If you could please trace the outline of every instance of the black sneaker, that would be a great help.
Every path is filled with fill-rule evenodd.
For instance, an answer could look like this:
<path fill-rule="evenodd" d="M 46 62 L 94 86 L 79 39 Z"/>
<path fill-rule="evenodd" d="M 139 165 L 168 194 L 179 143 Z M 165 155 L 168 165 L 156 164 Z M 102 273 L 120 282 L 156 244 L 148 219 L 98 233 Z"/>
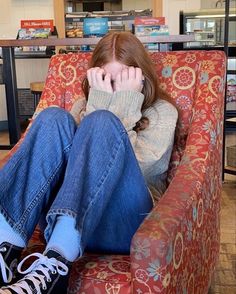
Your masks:
<path fill-rule="evenodd" d="M 0 288 L 0 294 L 6 293 L 9 294 L 23 293 L 32 294 L 43 294 L 47 293 L 54 294 L 66 294 L 68 285 L 69 277 L 69 273 L 72 264 L 55 251 L 51 250 L 43 254 L 38 253 L 34 253 L 24 258 L 19 264 L 17 269 L 20 274 L 24 274 L 23 278 L 14 284 L 4 287 Z M 34 257 L 38 258 L 25 270 L 22 270 L 22 266 L 24 262 L 28 259 Z"/>
<path fill-rule="evenodd" d="M 0 287 L 6 285 L 11 282 L 14 276 L 14 273 L 17 267 L 18 261 L 22 252 L 23 248 L 16 246 L 6 242 L 0 244 Z"/>

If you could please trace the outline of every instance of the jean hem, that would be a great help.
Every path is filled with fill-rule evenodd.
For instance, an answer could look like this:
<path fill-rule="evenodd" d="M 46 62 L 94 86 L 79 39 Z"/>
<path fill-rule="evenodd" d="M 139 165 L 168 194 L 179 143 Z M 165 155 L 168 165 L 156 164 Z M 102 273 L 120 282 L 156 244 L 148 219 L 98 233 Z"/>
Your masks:
<path fill-rule="evenodd" d="M 57 216 L 61 215 L 70 216 L 76 219 L 77 217 L 77 213 L 68 209 L 53 209 L 48 211 L 46 218 L 47 224 L 47 225 L 44 231 L 44 235 L 46 242 L 48 242 L 52 233 L 53 229 L 55 225 Z"/>
<path fill-rule="evenodd" d="M 26 232 L 24 232 L 18 228 L 18 226 L 16 222 L 12 220 L 11 219 L 8 215 L 5 210 L 1 205 L 0 207 L 0 212 L 3 216 L 7 222 L 16 233 L 18 233 L 25 243 L 27 244 L 29 240 L 28 240 Z"/>

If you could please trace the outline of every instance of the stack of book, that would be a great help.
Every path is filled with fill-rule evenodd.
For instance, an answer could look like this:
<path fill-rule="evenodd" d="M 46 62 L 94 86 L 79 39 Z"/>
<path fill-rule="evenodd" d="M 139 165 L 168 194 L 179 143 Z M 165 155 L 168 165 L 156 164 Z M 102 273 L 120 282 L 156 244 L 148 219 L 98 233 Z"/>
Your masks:
<path fill-rule="evenodd" d="M 160 36 L 169 35 L 169 32 L 168 25 L 165 24 L 165 17 L 135 17 L 134 22 L 134 34 L 138 37 Z M 156 43 L 148 43 L 150 44 L 146 44 L 147 49 L 151 51 L 160 51 L 160 44 Z"/>

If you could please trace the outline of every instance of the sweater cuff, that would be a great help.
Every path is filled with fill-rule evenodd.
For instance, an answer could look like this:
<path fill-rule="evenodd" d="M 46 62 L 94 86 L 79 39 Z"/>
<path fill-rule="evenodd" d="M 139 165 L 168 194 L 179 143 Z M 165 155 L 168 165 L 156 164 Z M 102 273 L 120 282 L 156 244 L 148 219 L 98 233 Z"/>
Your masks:
<path fill-rule="evenodd" d="M 94 110 L 104 109 L 108 109 L 109 106 L 111 101 L 112 95 L 113 94 L 103 91 L 94 89 L 90 89 L 88 98 L 87 107 L 93 111 Z"/>
<path fill-rule="evenodd" d="M 144 100 L 144 96 L 141 92 L 133 91 L 129 91 L 119 91 L 114 93 L 113 96 L 111 104 L 111 107 L 117 108 L 118 113 L 120 109 L 122 115 L 126 117 L 127 116 L 132 113 L 134 113 L 141 112 L 141 108 Z"/>

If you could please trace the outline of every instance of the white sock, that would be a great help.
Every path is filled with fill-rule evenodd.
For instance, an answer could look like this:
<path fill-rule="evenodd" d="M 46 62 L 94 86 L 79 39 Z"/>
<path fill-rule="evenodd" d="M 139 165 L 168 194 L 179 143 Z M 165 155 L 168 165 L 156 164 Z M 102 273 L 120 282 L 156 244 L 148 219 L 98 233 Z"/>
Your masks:
<path fill-rule="evenodd" d="M 51 235 L 45 251 L 52 249 L 56 250 L 58 252 L 69 261 L 72 262 L 79 256 L 80 252 L 80 241 L 81 239 L 79 231 L 75 229 L 76 223 L 75 219 L 71 216 L 63 215 L 57 217 L 57 221 Z"/>
<path fill-rule="evenodd" d="M 13 229 L 6 220 L 4 216 L 0 213 L 0 244 L 4 242 L 7 242 L 13 245 L 20 247 L 26 247 L 26 243 L 25 242 L 18 232 L 14 231 Z"/>

